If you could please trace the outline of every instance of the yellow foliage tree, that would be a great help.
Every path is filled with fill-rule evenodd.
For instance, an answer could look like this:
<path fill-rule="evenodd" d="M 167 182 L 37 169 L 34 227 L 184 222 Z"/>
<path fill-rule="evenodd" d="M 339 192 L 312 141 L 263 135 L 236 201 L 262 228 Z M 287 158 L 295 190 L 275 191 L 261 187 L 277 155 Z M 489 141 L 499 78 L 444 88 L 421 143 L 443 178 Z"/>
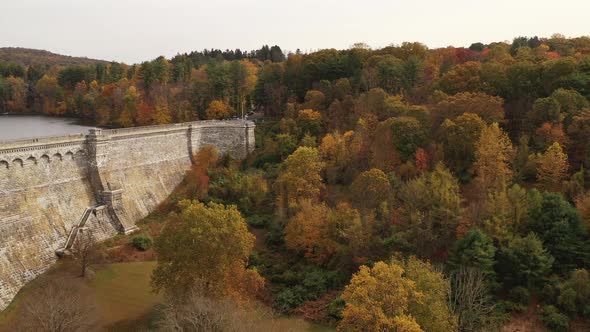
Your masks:
<path fill-rule="evenodd" d="M 451 312 L 447 303 L 447 297 L 449 290 L 449 284 L 445 279 L 442 273 L 435 271 L 431 264 L 411 256 L 407 261 L 392 260 L 390 263 L 378 262 L 371 268 L 364 266 L 354 275 L 344 291 L 342 297 L 346 302 L 342 320 L 337 329 L 343 331 L 428 331 L 443 332 L 456 330 L 456 318 Z"/>
<path fill-rule="evenodd" d="M 167 124 L 172 122 L 172 118 L 167 103 L 163 103 L 155 106 L 153 117 L 152 119 L 152 123 L 157 125 L 160 124 Z"/>
<path fill-rule="evenodd" d="M 229 64 L 229 77 L 231 88 L 233 95 L 231 101 L 236 110 L 238 115 L 240 116 L 244 115 L 248 105 L 246 104 L 247 100 L 247 96 L 253 92 L 256 85 L 257 79 L 258 67 L 249 60 L 245 59 L 240 61 L 234 61 Z"/>
<path fill-rule="evenodd" d="M 394 324 L 396 327 L 396 332 L 422 332 L 424 331 L 412 316 L 406 315 L 399 315 L 401 316 L 396 316 L 394 319 Z"/>
<path fill-rule="evenodd" d="M 354 131 L 348 131 L 343 134 L 341 134 L 337 131 L 331 134 L 328 134 L 323 138 L 319 149 L 322 157 L 326 164 L 326 171 L 328 182 L 331 183 L 344 182 L 346 177 L 347 171 L 350 167 L 351 162 L 354 156 L 359 153 L 361 147 L 358 143 Z"/>
<path fill-rule="evenodd" d="M 258 78 L 259 67 L 250 61 L 243 59 L 240 63 L 243 67 L 245 73 L 242 80 L 240 80 L 239 92 L 240 108 L 243 112 L 245 109 L 246 96 L 250 95 L 254 90 L 256 86 Z"/>
<path fill-rule="evenodd" d="M 416 289 L 423 294 L 422 301 L 411 301 L 409 305 L 409 311 L 419 324 L 425 331 L 438 331 L 442 332 L 451 331 L 456 331 L 456 319 L 449 308 L 447 300 L 450 289 L 449 284 L 442 273 L 438 271 L 428 262 L 420 260 L 414 257 L 410 257 L 404 264 L 405 270 L 405 277 L 415 282 Z"/>
<path fill-rule="evenodd" d="M 226 206 L 214 203 L 204 204 L 197 201 L 185 200 L 179 203 L 180 212 L 171 214 L 167 223 L 155 244 L 158 260 L 158 264 L 152 275 L 152 285 L 156 291 L 163 291 L 171 295 L 184 295 L 194 287 L 199 287 L 208 297 L 228 297 L 238 300 L 247 300 L 257 293 L 265 282 L 257 271 L 246 268 L 249 256 L 254 246 L 254 236 L 249 232 L 245 221 L 235 206 Z"/>
<path fill-rule="evenodd" d="M 483 129 L 476 145 L 474 170 L 475 170 L 477 185 L 479 186 L 481 194 L 485 195 L 490 192 L 496 192 L 505 190 L 506 186 L 512 177 L 513 173 L 510 167 L 510 162 L 514 153 L 514 149 L 510 140 L 506 133 L 499 127 L 498 123 L 495 123 Z"/>
<path fill-rule="evenodd" d="M 342 294 L 342 298 L 347 302 L 342 314 L 342 319 L 338 326 L 338 331 L 397 331 L 398 324 L 415 326 L 417 324 L 414 318 L 408 315 L 409 301 L 421 301 L 423 296 L 416 288 L 415 283 L 403 276 L 404 268 L 395 263 L 377 262 L 373 267 L 361 266 L 359 271 L 354 275 Z"/>
<path fill-rule="evenodd" d="M 501 243 L 505 243 L 513 237 L 513 233 L 511 231 L 513 220 L 511 220 L 512 211 L 513 207 L 510 201 L 506 190 L 488 193 L 482 208 L 482 213 L 485 219 L 483 221 L 483 228 L 488 235 Z"/>
<path fill-rule="evenodd" d="M 430 256 L 442 250 L 447 250 L 456 239 L 457 228 L 462 220 L 464 212 L 462 205 L 462 199 L 458 182 L 448 170 L 440 162 L 432 172 L 426 172 L 416 178 L 406 182 L 398 190 L 397 196 L 401 204 L 398 215 L 400 226 L 406 230 L 400 233 L 404 238 L 416 248 L 416 253 L 422 256 Z"/>
<path fill-rule="evenodd" d="M 22 112 L 26 111 L 26 101 L 28 89 L 27 85 L 22 78 L 18 77 L 9 76 L 6 80 L 9 86 L 10 98 L 7 103 L 7 109 L 11 112 Z"/>
<path fill-rule="evenodd" d="M 321 114 L 318 112 L 311 109 L 305 109 L 298 111 L 297 120 L 298 125 L 301 129 L 303 133 L 308 133 L 313 136 L 318 136 L 322 129 L 321 118 Z"/>
<path fill-rule="evenodd" d="M 117 119 L 116 122 L 118 126 L 126 128 L 127 127 L 131 127 L 134 125 L 134 121 L 133 116 L 129 110 L 128 109 L 124 109 L 120 114 Z"/>
<path fill-rule="evenodd" d="M 391 192 L 391 186 L 386 174 L 379 169 L 373 167 L 373 169 L 363 172 L 357 176 L 357 177 L 353 182 L 350 188 L 355 203 L 362 208 L 371 209 L 375 208 L 388 199 Z"/>
<path fill-rule="evenodd" d="M 303 200 L 308 200 L 312 202 L 318 202 L 321 191 L 324 187 L 323 181 L 321 175 L 324 165 L 316 148 L 306 147 L 300 147 L 284 161 L 284 168 L 275 182 L 275 186 L 279 194 L 277 198 L 277 204 L 279 208 L 279 213 L 285 213 L 288 218 L 291 210 L 296 209 Z"/>
<path fill-rule="evenodd" d="M 331 209 L 328 215 L 329 230 L 331 239 L 338 244 L 338 252 L 345 252 L 350 255 L 353 261 L 363 261 L 363 251 L 367 248 L 371 238 L 371 228 L 369 223 L 362 223 L 359 211 L 355 209 L 347 202 L 340 202 L 335 209 Z"/>
<path fill-rule="evenodd" d="M 541 188 L 548 191 L 560 192 L 562 189 L 564 180 L 565 180 L 568 174 L 568 158 L 561 146 L 558 142 L 554 142 L 538 159 L 537 170 L 537 179 Z"/>
<path fill-rule="evenodd" d="M 35 84 L 35 89 L 40 96 L 42 105 L 42 110 L 44 114 L 57 114 L 59 113 L 56 106 L 57 101 L 57 97 L 61 88 L 58 83 L 56 78 L 45 75 Z"/>

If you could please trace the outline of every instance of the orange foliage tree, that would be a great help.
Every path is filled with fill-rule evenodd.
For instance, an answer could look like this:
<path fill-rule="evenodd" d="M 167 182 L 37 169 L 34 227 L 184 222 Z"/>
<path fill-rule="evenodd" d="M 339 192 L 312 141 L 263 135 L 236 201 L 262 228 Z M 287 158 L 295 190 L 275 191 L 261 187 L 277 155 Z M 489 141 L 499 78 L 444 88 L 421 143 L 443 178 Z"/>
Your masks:
<path fill-rule="evenodd" d="M 546 121 L 543 125 L 536 130 L 533 139 L 535 146 L 540 150 L 545 150 L 554 143 L 556 142 L 563 146 L 567 143 L 568 139 L 563 130 L 563 124 L 553 124 Z"/>
<path fill-rule="evenodd" d="M 233 112 L 233 111 L 230 106 L 219 100 L 213 100 L 209 105 L 205 112 L 207 119 L 222 119 L 229 118 Z"/>
<path fill-rule="evenodd" d="M 336 250 L 336 243 L 329 238 L 329 233 L 328 216 L 329 208 L 324 204 L 313 204 L 308 201 L 301 203 L 301 210 L 291 218 L 285 228 L 285 243 L 288 248 L 303 253 L 305 257 L 316 263 L 320 264 L 325 263 Z"/>

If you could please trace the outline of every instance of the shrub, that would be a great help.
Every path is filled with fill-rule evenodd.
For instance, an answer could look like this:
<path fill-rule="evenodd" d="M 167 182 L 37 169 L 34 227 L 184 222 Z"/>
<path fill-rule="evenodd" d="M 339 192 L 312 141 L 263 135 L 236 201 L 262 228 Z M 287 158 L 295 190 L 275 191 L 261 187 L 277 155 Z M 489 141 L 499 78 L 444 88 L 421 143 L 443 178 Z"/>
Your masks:
<path fill-rule="evenodd" d="M 153 242 L 151 238 L 145 235 L 137 235 L 139 236 L 135 236 L 132 240 L 132 246 L 137 249 L 141 251 L 145 251 L 151 248 Z"/>
<path fill-rule="evenodd" d="M 252 227 L 255 228 L 263 228 L 266 226 L 268 219 L 266 216 L 256 215 L 252 215 L 252 216 L 246 218 L 248 224 Z"/>
<path fill-rule="evenodd" d="M 577 300 L 577 296 L 576 291 L 572 288 L 565 288 L 558 297 L 557 302 L 560 308 L 570 313 L 576 313 L 577 309 L 576 300 Z"/>
<path fill-rule="evenodd" d="M 106 248 L 112 248 L 114 245 L 114 241 L 112 239 L 108 239 L 104 241 L 103 244 Z"/>
<path fill-rule="evenodd" d="M 315 300 L 319 298 L 329 290 L 338 287 L 342 285 L 342 276 L 339 272 L 328 271 L 317 268 L 306 268 L 302 270 L 301 271 L 297 265 L 289 267 L 278 276 L 272 280 L 277 284 L 281 284 L 286 286 L 277 296 L 275 302 L 275 307 L 283 312 L 291 310 L 306 301 Z"/>
<path fill-rule="evenodd" d="M 275 301 L 275 307 L 282 312 L 286 312 L 298 306 L 304 302 L 303 293 L 306 291 L 300 286 L 296 286 L 294 287 L 285 289 L 278 294 Z"/>
<path fill-rule="evenodd" d="M 243 212 L 248 215 L 254 213 L 262 208 L 267 196 L 269 189 L 268 183 L 261 172 L 254 173 L 238 174 L 234 182 L 231 186 L 231 194 L 238 205 Z"/>
<path fill-rule="evenodd" d="M 262 263 L 261 258 L 258 252 L 254 251 L 252 251 L 249 256 L 249 258 L 248 263 L 250 267 L 254 267 L 259 265 Z"/>
<path fill-rule="evenodd" d="M 555 275 L 548 278 L 539 295 L 539 297 L 543 299 L 543 302 L 548 304 L 551 303 L 556 303 L 558 295 L 560 291 L 558 287 L 562 281 Z"/>
<path fill-rule="evenodd" d="M 284 226 L 281 222 L 276 220 L 272 220 L 267 227 L 269 231 L 266 237 L 265 241 L 268 246 L 275 247 L 279 247 L 284 245 Z"/>
<path fill-rule="evenodd" d="M 524 287 L 519 286 L 512 288 L 509 292 L 509 300 L 504 304 L 512 311 L 517 311 L 522 312 L 526 310 L 530 302 L 530 294 L 529 290 Z"/>
<path fill-rule="evenodd" d="M 291 270 L 287 270 L 282 273 L 282 274 L 280 278 L 282 283 L 289 286 L 293 286 L 295 285 L 300 281 L 297 273 Z"/>
<path fill-rule="evenodd" d="M 252 166 L 256 168 L 261 168 L 266 164 L 276 164 L 280 162 L 281 160 L 280 156 L 270 153 L 260 153 L 252 162 Z"/>
<path fill-rule="evenodd" d="M 555 306 L 549 305 L 543 307 L 541 314 L 541 319 L 543 323 L 553 331 L 567 331 L 569 327 L 569 318 L 565 315 L 560 312 Z"/>
<path fill-rule="evenodd" d="M 325 271 L 317 270 L 307 273 L 303 281 L 303 286 L 306 290 L 305 297 L 307 299 L 316 299 L 320 296 L 327 291 L 327 286 L 329 282 L 329 276 Z"/>
<path fill-rule="evenodd" d="M 510 298 L 513 302 L 527 306 L 529 305 L 530 301 L 530 294 L 529 290 L 524 287 L 521 286 L 517 286 L 510 290 Z"/>
<path fill-rule="evenodd" d="M 329 317 L 339 321 L 340 320 L 342 319 L 342 312 L 344 309 L 346 303 L 345 302 L 341 297 L 339 297 L 335 299 L 328 305 L 327 310 L 327 314 Z"/>

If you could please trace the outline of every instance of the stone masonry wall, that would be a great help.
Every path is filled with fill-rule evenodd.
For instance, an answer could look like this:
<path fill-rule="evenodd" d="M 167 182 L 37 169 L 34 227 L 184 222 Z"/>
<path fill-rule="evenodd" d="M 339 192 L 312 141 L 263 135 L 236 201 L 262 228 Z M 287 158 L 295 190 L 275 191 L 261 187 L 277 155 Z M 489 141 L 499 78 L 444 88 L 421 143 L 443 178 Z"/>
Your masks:
<path fill-rule="evenodd" d="M 87 225 L 97 233 L 100 239 L 105 239 L 128 228 L 151 212 L 159 203 L 163 201 L 182 180 L 186 171 L 191 165 L 191 155 L 204 145 L 214 145 L 223 153 L 229 153 L 238 158 L 244 158 L 254 147 L 254 125 L 248 121 L 235 120 L 231 121 L 206 121 L 169 125 L 110 130 L 96 130 L 87 135 L 79 135 L 0 142 L 0 310 L 4 309 L 22 286 L 46 270 L 56 259 L 55 251 L 63 246 L 72 227 L 77 224 L 85 209 L 90 206 L 103 205 L 88 218 Z M 113 208 L 111 201 L 104 200 L 104 194 L 111 191 L 122 192 L 119 206 Z"/>
<path fill-rule="evenodd" d="M 124 214 L 123 218 L 127 220 L 137 220 L 142 218 L 152 211 L 159 203 L 163 201 L 182 180 L 191 163 L 188 144 L 188 128 L 179 128 L 165 133 L 134 135 L 114 135 L 110 138 L 108 158 L 103 176 L 104 180 L 113 186 L 123 189 L 123 195 L 122 199 Z"/>

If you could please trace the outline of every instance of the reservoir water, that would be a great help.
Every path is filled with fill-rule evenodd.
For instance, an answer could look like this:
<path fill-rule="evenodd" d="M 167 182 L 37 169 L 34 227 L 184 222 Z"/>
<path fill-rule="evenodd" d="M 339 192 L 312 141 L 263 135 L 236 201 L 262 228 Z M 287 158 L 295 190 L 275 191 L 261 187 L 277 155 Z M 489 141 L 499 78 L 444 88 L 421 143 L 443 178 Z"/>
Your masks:
<path fill-rule="evenodd" d="M 77 120 L 73 118 L 62 118 L 42 116 L 16 115 L 0 115 L 0 141 L 28 138 L 37 137 L 56 136 L 80 133 L 86 133 L 89 129 L 96 128 L 91 126 L 85 126 L 77 124 Z"/>

